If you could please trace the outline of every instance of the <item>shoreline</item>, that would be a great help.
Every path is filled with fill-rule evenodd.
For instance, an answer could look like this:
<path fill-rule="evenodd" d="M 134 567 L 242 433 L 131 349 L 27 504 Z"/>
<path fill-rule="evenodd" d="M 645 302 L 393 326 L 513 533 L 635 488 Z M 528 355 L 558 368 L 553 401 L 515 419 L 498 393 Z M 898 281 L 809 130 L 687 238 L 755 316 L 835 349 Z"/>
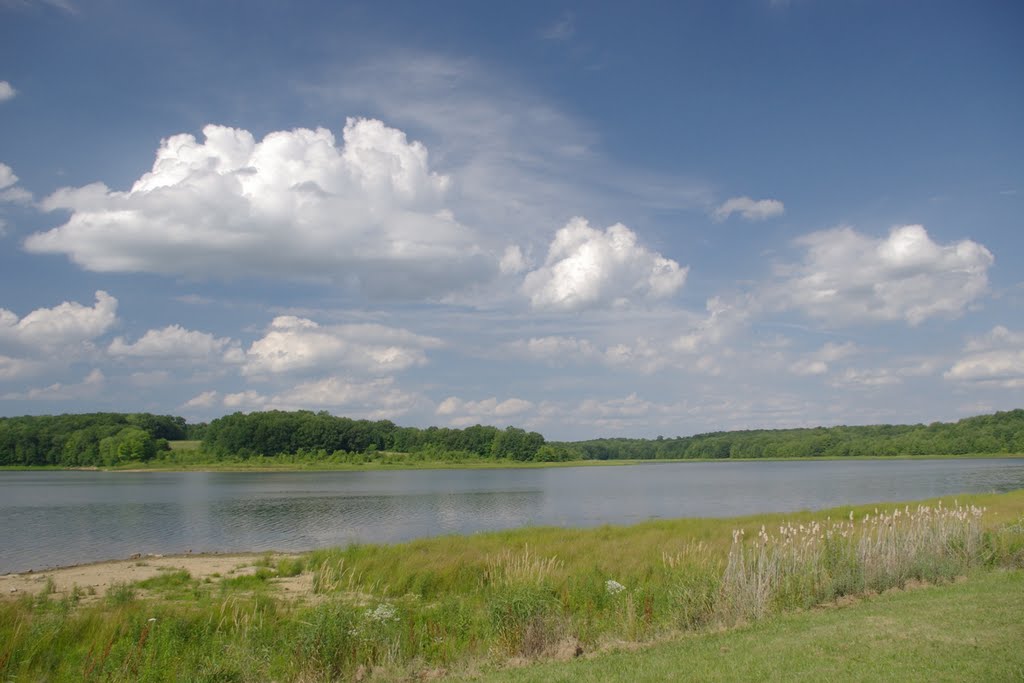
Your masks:
<path fill-rule="evenodd" d="M 300 553 L 269 551 L 265 552 L 188 553 L 172 555 L 152 554 L 136 554 L 124 559 L 110 559 L 14 573 L 0 574 L 0 600 L 17 599 L 24 595 L 36 595 L 40 592 L 67 595 L 76 590 L 85 592 L 85 599 L 100 598 L 113 586 L 147 580 L 172 571 L 185 571 L 200 581 L 223 577 L 245 576 L 257 572 L 256 564 L 304 556 L 310 551 Z"/>
<path fill-rule="evenodd" d="M 124 467 L 100 467 L 96 466 L 64 467 L 51 465 L 35 466 L 11 465 L 0 466 L 0 472 L 21 471 L 110 472 L 136 473 L 159 472 L 343 472 L 378 471 L 446 470 L 495 469 L 527 469 L 648 465 L 690 463 L 806 462 L 840 461 L 934 460 L 1024 459 L 1024 453 L 973 453 L 968 454 L 894 455 L 864 456 L 821 456 L 754 458 L 627 459 L 587 460 L 556 462 L 483 461 L 477 462 L 453 462 L 437 461 L 389 463 L 377 462 L 363 464 L 331 463 L 290 463 L 258 462 L 251 464 L 244 462 L 183 464 L 179 463 L 155 464 L 134 463 Z"/>
<path fill-rule="evenodd" d="M 992 516 L 1005 522 L 1017 517 L 1024 521 L 1024 488 L 1002 493 L 962 493 L 917 500 L 885 501 L 782 512 L 768 512 L 726 517 L 684 517 L 668 519 L 654 518 L 631 524 L 575 527 L 528 526 L 464 534 L 431 536 L 390 543 L 356 543 L 352 545 L 395 549 L 401 546 L 443 544 L 454 540 L 467 544 L 489 544 L 496 538 L 515 544 L 536 534 L 555 534 L 582 535 L 612 532 L 617 535 L 642 534 L 654 529 L 673 527 L 707 530 L 758 526 L 786 521 L 805 521 L 844 516 L 852 510 L 858 515 L 882 508 L 957 503 L 993 507 Z M 115 583 L 129 575 L 133 581 L 149 578 L 169 569 L 183 569 L 200 579 L 217 574 L 234 573 L 268 559 L 302 558 L 314 553 L 344 550 L 350 546 L 333 546 L 297 551 L 268 550 L 260 551 L 210 551 L 167 554 L 134 554 L 126 558 L 115 558 L 0 574 L 0 600 L 11 597 L 11 587 L 17 593 L 31 586 L 42 588 L 48 577 L 53 578 L 58 587 L 72 588 L 69 579 L 93 577 L 92 585 Z M 135 571 L 149 566 L 148 571 Z"/>

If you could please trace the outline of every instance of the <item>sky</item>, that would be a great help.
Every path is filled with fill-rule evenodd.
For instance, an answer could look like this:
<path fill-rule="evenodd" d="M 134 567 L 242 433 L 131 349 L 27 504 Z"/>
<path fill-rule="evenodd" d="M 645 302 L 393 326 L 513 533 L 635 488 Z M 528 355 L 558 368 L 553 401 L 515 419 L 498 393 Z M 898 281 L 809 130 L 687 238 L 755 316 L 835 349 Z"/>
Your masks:
<path fill-rule="evenodd" d="M 104 0 L 0 0 L 0 415 L 140 410 L 204 421 L 235 411 L 308 409 L 415 426 L 516 425 L 555 439 L 674 436 L 726 429 L 946 421 L 1024 405 L 1024 5 L 1017 2 L 766 0 L 616 3 L 344 2 L 115 2 Z"/>

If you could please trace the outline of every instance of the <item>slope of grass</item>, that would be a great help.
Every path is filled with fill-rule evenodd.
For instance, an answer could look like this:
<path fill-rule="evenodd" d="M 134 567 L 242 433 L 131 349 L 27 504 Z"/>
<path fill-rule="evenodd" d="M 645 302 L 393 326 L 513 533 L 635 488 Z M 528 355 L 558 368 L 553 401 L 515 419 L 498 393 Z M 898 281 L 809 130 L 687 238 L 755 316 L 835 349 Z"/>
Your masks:
<path fill-rule="evenodd" d="M 563 663 L 543 664 L 487 673 L 467 679 L 524 683 L 699 680 L 711 681 L 1022 681 L 1024 672 L 1024 570 L 981 572 L 964 582 L 889 593 L 864 599 L 845 607 L 790 613 L 743 628 L 715 633 L 702 633 L 640 650 L 607 653 Z"/>

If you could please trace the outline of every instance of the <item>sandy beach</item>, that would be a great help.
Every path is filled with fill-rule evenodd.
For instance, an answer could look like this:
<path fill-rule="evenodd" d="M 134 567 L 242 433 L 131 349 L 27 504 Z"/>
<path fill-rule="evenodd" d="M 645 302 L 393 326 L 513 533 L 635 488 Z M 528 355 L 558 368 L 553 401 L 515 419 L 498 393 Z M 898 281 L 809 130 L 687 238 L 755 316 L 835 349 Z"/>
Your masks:
<path fill-rule="evenodd" d="M 77 586 L 86 601 L 102 597 L 112 585 L 138 582 L 171 571 L 185 570 L 197 580 L 226 578 L 254 573 L 260 565 L 299 555 L 286 553 L 238 553 L 232 554 L 191 554 L 170 556 L 156 555 L 140 555 L 132 558 L 5 575 L 0 576 L 0 599 L 17 599 L 27 594 L 36 594 L 48 590 L 58 596 L 70 594 Z M 297 598 L 311 595 L 312 584 L 310 574 L 304 574 L 295 577 L 274 579 L 273 583 L 279 590 L 293 595 Z M 52 589 L 47 587 L 52 581 Z"/>

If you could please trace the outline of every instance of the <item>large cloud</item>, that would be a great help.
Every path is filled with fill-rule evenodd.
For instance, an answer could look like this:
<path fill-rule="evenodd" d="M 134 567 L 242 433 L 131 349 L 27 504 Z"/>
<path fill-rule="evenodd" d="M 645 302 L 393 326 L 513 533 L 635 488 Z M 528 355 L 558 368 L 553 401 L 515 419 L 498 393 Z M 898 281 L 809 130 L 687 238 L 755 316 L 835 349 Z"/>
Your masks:
<path fill-rule="evenodd" d="M 483 253 L 474 234 L 457 222 L 441 202 L 450 180 L 430 170 L 427 150 L 421 143 L 408 141 L 404 133 L 375 120 L 348 119 L 340 146 L 329 129 L 276 131 L 257 142 L 249 131 L 213 125 L 206 126 L 202 143 L 186 133 L 162 140 L 152 170 L 137 180 L 129 191 L 113 191 L 101 183 L 59 190 L 41 202 L 45 210 L 69 209 L 71 218 L 60 227 L 28 237 L 25 248 L 33 253 L 63 253 L 87 269 L 104 272 L 150 272 L 204 277 L 243 276 L 324 279 L 356 286 L 375 295 L 431 296 L 497 273 L 499 256 Z"/>
<path fill-rule="evenodd" d="M 799 309 L 814 317 L 841 324 L 863 321 L 884 321 L 903 320 L 914 326 L 931 317 L 955 317 L 987 290 L 987 271 L 994 261 L 992 254 L 981 244 L 968 240 L 942 245 L 935 243 L 920 224 L 895 227 L 886 238 L 874 238 L 844 227 L 809 234 L 797 240 L 797 244 L 807 249 L 802 263 L 786 271 L 786 279 L 768 295 L 784 307 Z"/>
<path fill-rule="evenodd" d="M 543 266 L 527 274 L 522 287 L 533 308 L 540 310 L 569 311 L 624 305 L 638 301 L 664 299 L 676 293 L 684 283 L 689 269 L 638 244 L 637 235 L 624 225 L 616 224 L 602 231 L 590 227 L 585 219 L 576 217 L 557 232 L 550 246 Z"/>
<path fill-rule="evenodd" d="M 1024 387 L 1024 331 L 1018 332 L 1012 331 L 1002 326 L 996 326 L 987 334 L 970 340 L 965 349 L 965 355 L 944 374 L 945 379 L 963 382 L 973 382 L 981 384 L 1006 388 L 1015 388 Z"/>
<path fill-rule="evenodd" d="M 11 311 L 0 308 L 0 342 L 32 351 L 50 351 L 78 345 L 91 341 L 108 331 L 116 323 L 117 299 L 103 291 L 97 291 L 95 306 L 88 307 L 76 302 L 64 302 L 52 308 L 39 308 L 20 318 Z"/>
<path fill-rule="evenodd" d="M 390 373 L 426 363 L 425 349 L 440 347 L 441 341 L 435 338 L 418 335 L 407 330 L 375 324 L 359 324 L 322 326 L 311 320 L 293 316 L 279 316 L 273 320 L 266 335 L 252 344 L 247 352 L 243 373 L 247 375 L 270 375 L 315 372 L 341 367 L 358 372 L 372 374 Z"/>

